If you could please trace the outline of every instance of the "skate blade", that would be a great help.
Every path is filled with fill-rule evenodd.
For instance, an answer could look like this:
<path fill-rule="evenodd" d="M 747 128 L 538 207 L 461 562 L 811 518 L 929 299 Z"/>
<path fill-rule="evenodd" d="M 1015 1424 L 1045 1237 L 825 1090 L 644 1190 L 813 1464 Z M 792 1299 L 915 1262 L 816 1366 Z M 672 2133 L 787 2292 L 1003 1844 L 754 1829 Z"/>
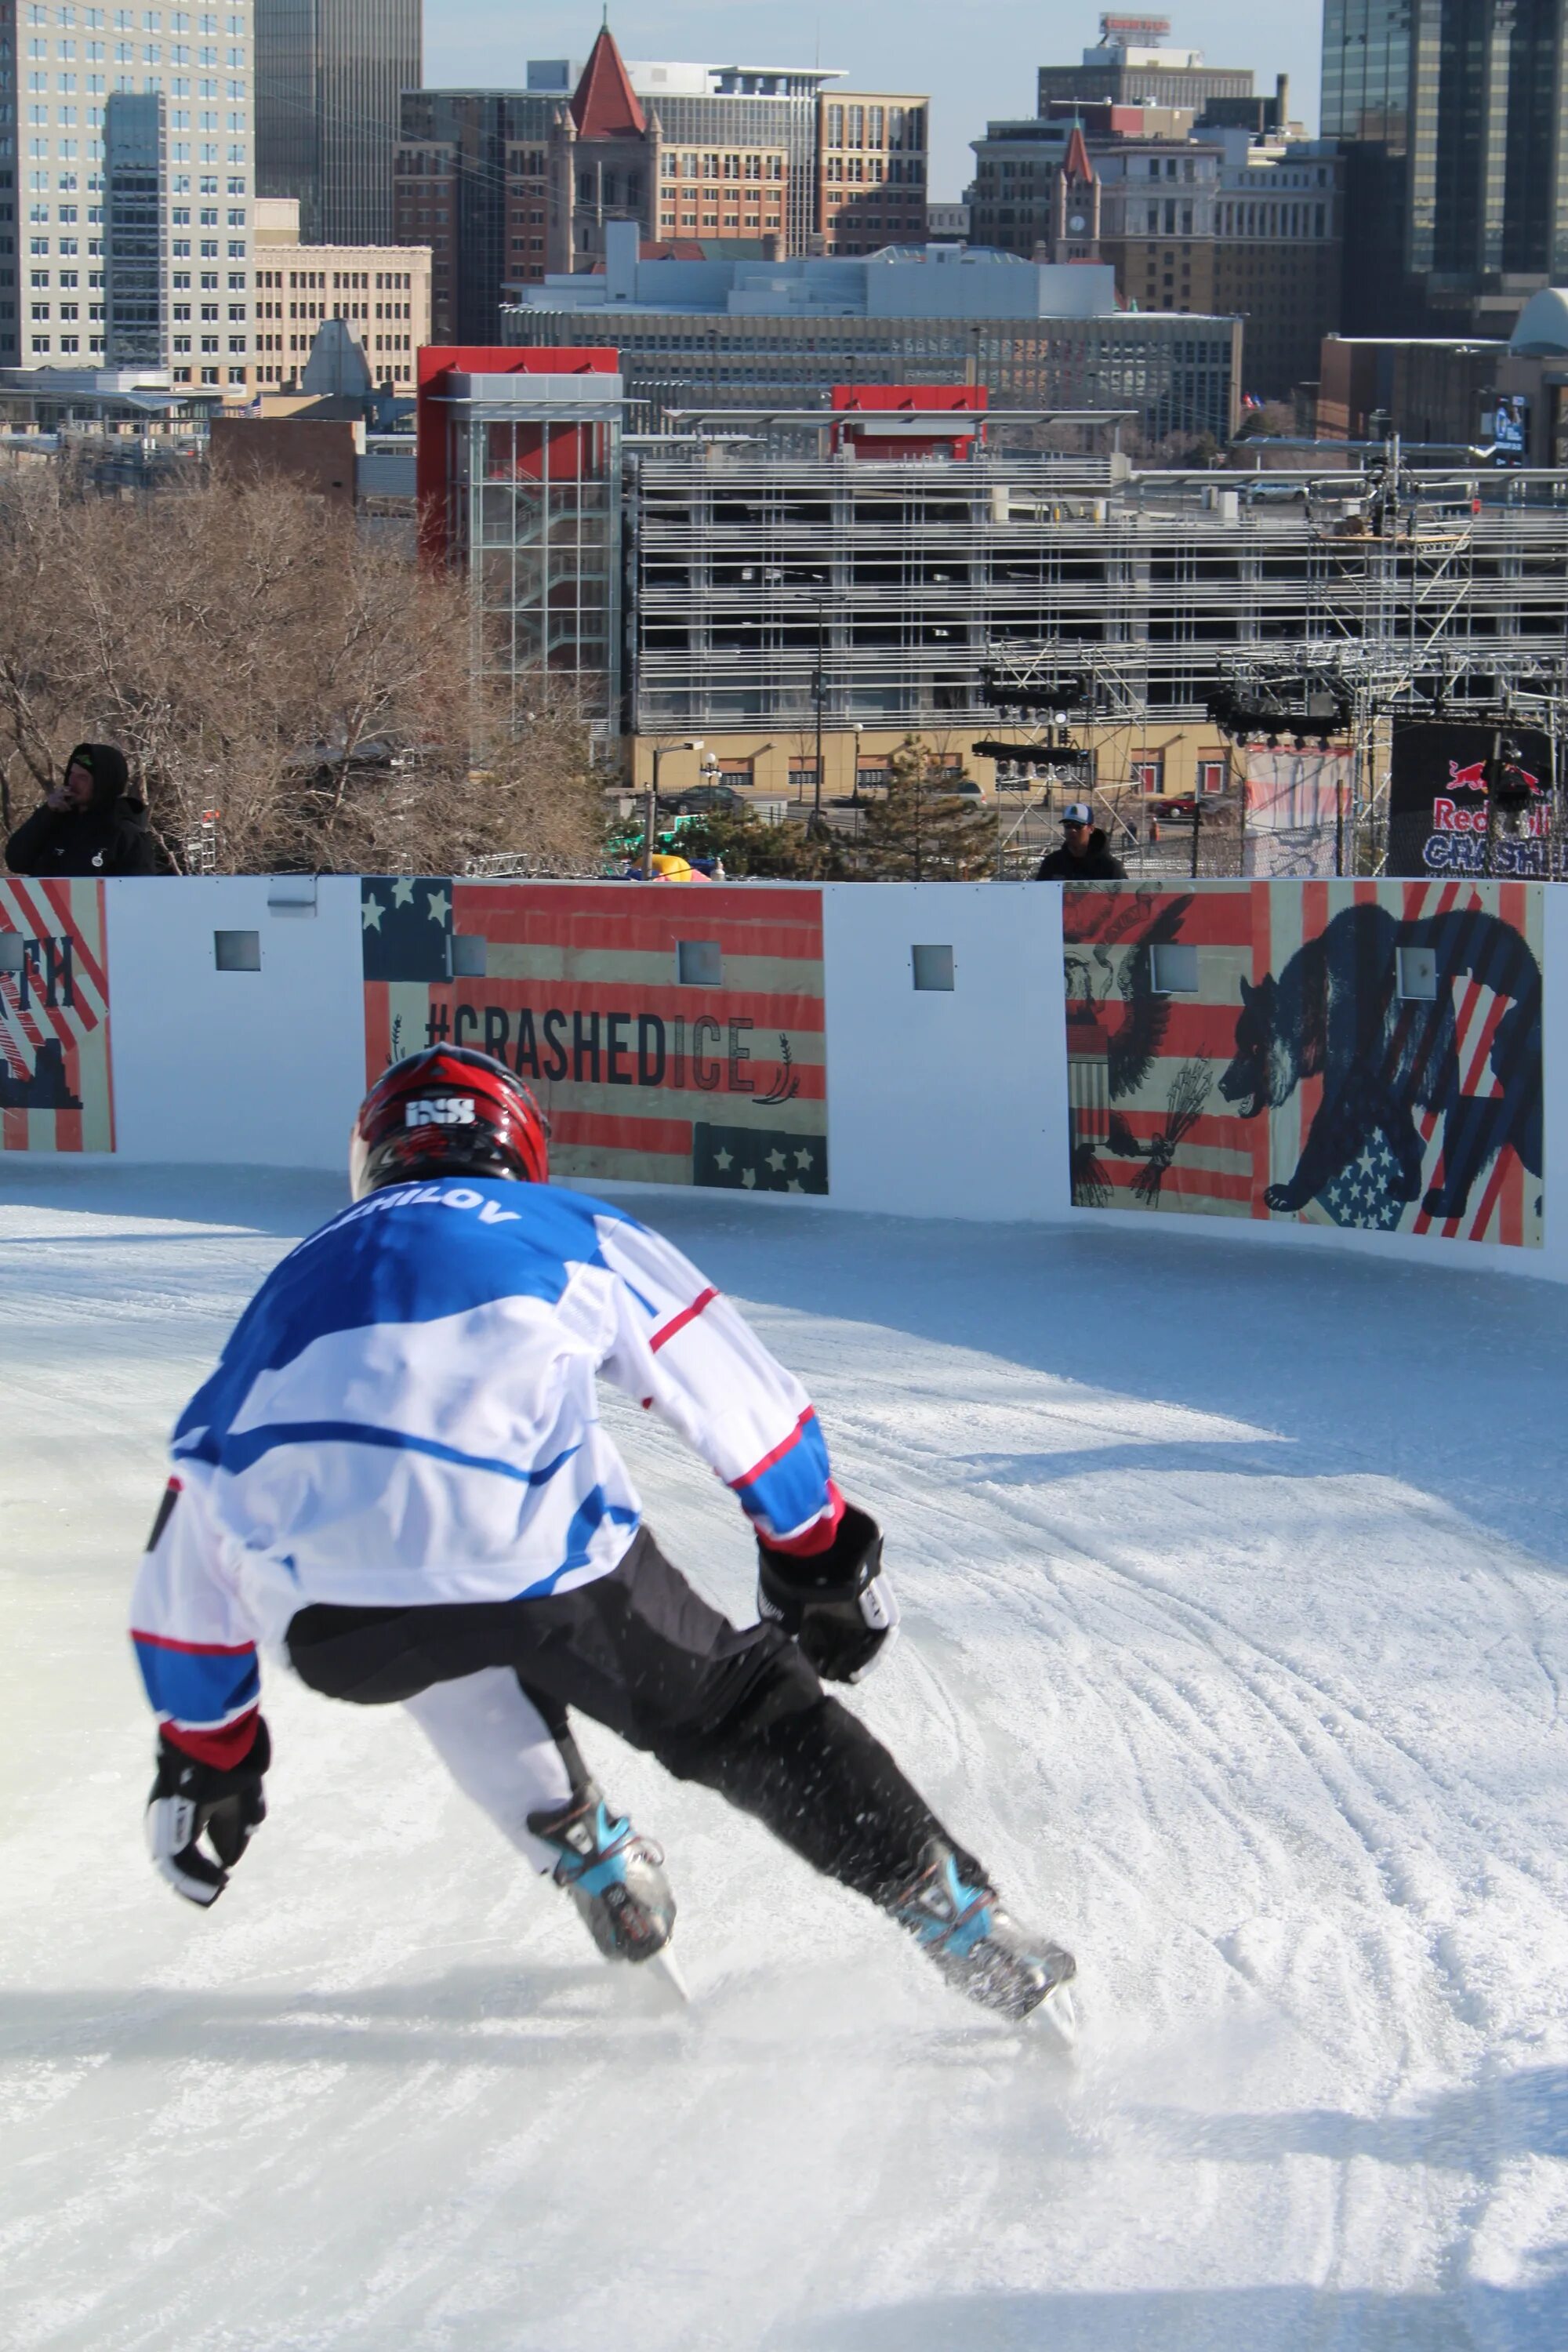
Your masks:
<path fill-rule="evenodd" d="M 651 1979 L 658 1981 L 667 1988 L 677 2004 L 681 2006 L 689 2005 L 690 1992 L 670 1946 L 668 1942 L 660 1950 L 643 1965 L 644 1973 Z"/>
<path fill-rule="evenodd" d="M 1033 2013 L 1052 2041 L 1062 2049 L 1069 2052 L 1076 2049 L 1079 2036 L 1079 2020 L 1069 1984 L 1064 1982 L 1055 1986 Z"/>

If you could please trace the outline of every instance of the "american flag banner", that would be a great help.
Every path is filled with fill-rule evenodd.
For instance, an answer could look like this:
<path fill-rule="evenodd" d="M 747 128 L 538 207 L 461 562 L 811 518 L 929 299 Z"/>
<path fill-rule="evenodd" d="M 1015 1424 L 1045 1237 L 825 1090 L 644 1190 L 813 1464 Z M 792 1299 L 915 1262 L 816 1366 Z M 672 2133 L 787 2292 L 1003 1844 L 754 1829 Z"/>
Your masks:
<path fill-rule="evenodd" d="M 1063 890 L 1072 1199 L 1077 1205 L 1270 1218 L 1538 1247 L 1542 1236 L 1542 885 L 1521 882 L 1384 883 L 1346 879 L 1079 885 Z"/>
<path fill-rule="evenodd" d="M 569 1182 L 622 1180 L 810 1193 L 828 1192 L 821 891 L 809 887 L 472 881 L 437 877 L 367 877 L 361 887 L 368 1076 L 373 1080 L 390 1061 L 433 1042 L 473 1046 L 500 1058 L 534 1089 L 552 1123 L 552 1172 Z"/>
<path fill-rule="evenodd" d="M 0 938 L 20 939 L 0 966 L 0 1148 L 7 1151 L 110 1152 L 115 1150 L 103 890 L 101 880 L 0 880 Z M 5 968 L 19 955 L 19 969 Z"/>

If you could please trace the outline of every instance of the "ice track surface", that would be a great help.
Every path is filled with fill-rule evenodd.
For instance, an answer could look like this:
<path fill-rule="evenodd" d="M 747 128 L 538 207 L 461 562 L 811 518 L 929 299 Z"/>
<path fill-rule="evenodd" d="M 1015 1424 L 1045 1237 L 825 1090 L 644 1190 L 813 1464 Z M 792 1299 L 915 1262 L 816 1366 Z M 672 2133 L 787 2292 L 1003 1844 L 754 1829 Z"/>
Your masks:
<path fill-rule="evenodd" d="M 150 1736 L 121 1626 L 129 1578 L 159 1493 L 163 1432 L 266 1267 L 342 1199 L 329 1181 L 11 1165 L 0 1179 L 5 1838 L 0 2343 L 108 2352 L 1432 2352 L 1568 2346 L 1568 1647 L 1563 1293 L 1543 1284 L 1317 1255 L 1249 1253 L 1160 1232 L 1003 1230 L 831 1217 L 688 1195 L 637 1202 L 738 1298 L 816 1391 L 844 1484 L 885 1520 L 908 1630 L 859 1705 L 1015 1903 L 1077 1948 L 1085 2029 L 1078 2065 L 960 2003 L 894 1930 L 728 1812 L 588 1728 L 584 1743 L 615 1797 L 670 1851 L 689 2011 L 598 1964 L 565 1900 L 527 1878 L 397 1712 L 331 1707 L 273 1674 L 271 1819 L 215 1913 L 183 1907 L 150 1874 L 140 1843 Z M 748 1548 L 729 1499 L 674 1443 L 609 1402 L 665 1546 L 734 1612 L 749 1608 Z"/>

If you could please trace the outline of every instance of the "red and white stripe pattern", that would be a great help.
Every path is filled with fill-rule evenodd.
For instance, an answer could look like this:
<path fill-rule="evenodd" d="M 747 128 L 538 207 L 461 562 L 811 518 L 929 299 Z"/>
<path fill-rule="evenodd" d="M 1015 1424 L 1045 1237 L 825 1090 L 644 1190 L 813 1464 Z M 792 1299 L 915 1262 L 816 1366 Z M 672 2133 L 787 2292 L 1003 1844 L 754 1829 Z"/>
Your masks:
<path fill-rule="evenodd" d="M 7 879 L 0 882 L 0 929 L 34 943 L 22 973 L 0 972 L 0 1149 L 9 1151 L 110 1151 L 115 1148 L 103 884 L 95 880 Z M 59 1048 L 66 1090 L 81 1107 L 66 1108 L 32 1102 L 41 1046 L 52 1044 Z"/>
<path fill-rule="evenodd" d="M 371 980 L 365 985 L 367 1076 L 372 1083 L 391 1059 L 439 1041 L 490 1052 L 528 1082 L 550 1117 L 552 1177 L 572 1184 L 619 1180 L 691 1184 L 698 1128 L 753 1129 L 778 1141 L 826 1142 L 826 1081 L 821 890 L 798 886 L 565 884 L 458 881 L 452 885 L 454 931 L 486 940 L 485 976 L 447 982 Z M 719 952 L 721 978 L 716 985 L 682 984 L 679 955 L 695 941 Z"/>
<path fill-rule="evenodd" d="M 1151 888 L 1072 887 L 1064 892 L 1064 933 L 1068 977 L 1068 1038 L 1072 1134 L 1085 1165 L 1078 1173 L 1079 1204 L 1268 1218 L 1267 1189 L 1289 1181 L 1324 1097 L 1322 1075 L 1301 1075 L 1274 1108 L 1249 1118 L 1219 1093 L 1219 1080 L 1235 1055 L 1242 989 L 1275 978 L 1340 915 L 1355 907 L 1378 907 L 1401 924 L 1475 912 L 1508 927 L 1540 969 L 1542 885 L 1473 880 L 1201 880 Z M 1434 1218 L 1415 1198 L 1384 1229 L 1531 1247 L 1542 1241 L 1542 1181 L 1506 1147 L 1483 1169 L 1460 1217 Z M 1464 971 L 1438 982 L 1451 995 L 1461 1098 L 1484 1099 L 1500 1092 L 1488 1057 L 1513 999 Z M 1197 948 L 1197 991 L 1161 996 L 1153 1012 L 1133 1001 L 1129 961 L 1151 938 Z M 1444 1115 L 1415 1103 L 1411 1110 L 1423 1148 L 1422 1193 L 1442 1181 Z M 1401 1006 L 1387 1052 L 1396 1056 L 1423 1010 Z M 1203 1104 L 1194 1117 L 1180 1117 L 1182 1072 L 1189 1096 Z M 1319 1200 L 1299 1212 L 1303 1222 L 1333 1222 Z M 1152 1045 L 1146 1061 L 1128 1049 L 1142 1024 Z M 1122 1090 L 1110 1093 L 1113 1067 Z"/>

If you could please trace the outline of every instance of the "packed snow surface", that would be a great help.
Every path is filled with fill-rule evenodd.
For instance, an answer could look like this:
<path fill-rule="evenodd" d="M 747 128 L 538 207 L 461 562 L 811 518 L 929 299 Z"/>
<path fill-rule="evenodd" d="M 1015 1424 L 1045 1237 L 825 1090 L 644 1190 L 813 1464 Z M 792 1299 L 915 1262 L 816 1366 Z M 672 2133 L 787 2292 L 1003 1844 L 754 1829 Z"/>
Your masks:
<path fill-rule="evenodd" d="M 0 1189 L 5 1835 L 0 2341 L 106 2352 L 1344 2352 L 1568 2346 L 1568 1612 L 1562 1291 L 1465 1271 L 1458 1252 L 1419 1267 L 1097 1227 L 1004 1230 L 850 1218 L 686 1194 L 637 1202 L 745 1307 L 816 1392 L 844 1485 L 886 1523 L 907 1634 L 859 1706 L 1013 1901 L 1078 1950 L 1084 2031 L 1077 2063 L 960 2002 L 892 1927 L 722 1808 L 588 1727 L 584 1743 L 613 1796 L 668 1848 L 691 2008 L 598 1962 L 563 1896 L 528 1877 L 399 1712 L 330 1706 L 273 1672 L 271 1816 L 226 1896 L 204 1916 L 155 1880 L 141 1849 L 151 1738 L 121 1626 L 131 1573 L 161 1487 L 163 1433 L 264 1271 L 342 1199 L 326 1180 L 11 1165 Z M 732 1612 L 750 1610 L 749 1548 L 732 1502 L 675 1442 L 607 1402 L 665 1547 Z"/>

